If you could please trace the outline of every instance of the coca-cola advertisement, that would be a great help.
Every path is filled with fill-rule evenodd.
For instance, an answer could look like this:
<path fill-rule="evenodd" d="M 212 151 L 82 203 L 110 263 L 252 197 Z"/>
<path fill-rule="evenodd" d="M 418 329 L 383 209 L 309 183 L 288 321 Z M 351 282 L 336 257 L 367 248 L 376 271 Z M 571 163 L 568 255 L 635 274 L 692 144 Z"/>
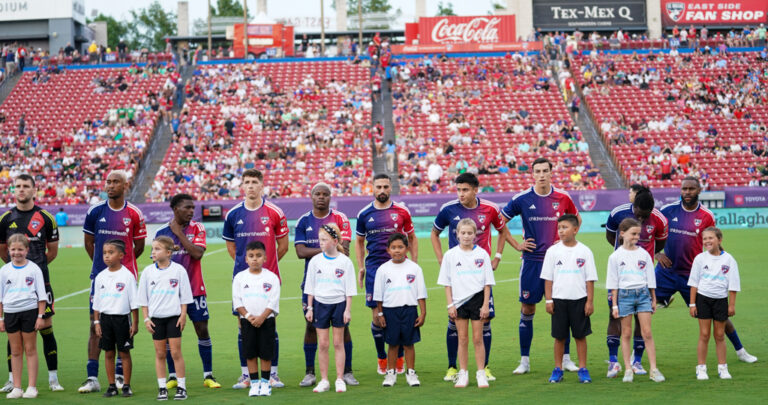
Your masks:
<path fill-rule="evenodd" d="M 418 38 L 412 38 L 412 34 L 406 37 L 406 44 L 415 45 L 414 40 L 418 40 L 418 45 L 440 44 L 440 45 L 469 43 L 478 44 L 511 43 L 516 42 L 515 29 L 515 15 L 489 15 L 487 16 L 467 16 L 423 17 L 419 19 Z"/>
<path fill-rule="evenodd" d="M 666 27 L 697 25 L 695 26 L 708 25 L 732 26 L 755 25 L 768 22 L 766 11 L 768 7 L 768 0 L 709 1 L 687 0 L 661 0 L 661 7 L 662 24 Z"/>

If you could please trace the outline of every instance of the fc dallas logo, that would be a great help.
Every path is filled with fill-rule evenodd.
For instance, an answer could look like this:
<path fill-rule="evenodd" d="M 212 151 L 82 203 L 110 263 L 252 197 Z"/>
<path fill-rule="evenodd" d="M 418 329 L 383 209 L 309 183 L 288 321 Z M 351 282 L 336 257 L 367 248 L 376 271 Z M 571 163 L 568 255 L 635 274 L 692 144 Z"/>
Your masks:
<path fill-rule="evenodd" d="M 272 288 L 272 285 L 269 283 L 263 283 L 263 288 L 265 292 L 269 292 Z"/>
<path fill-rule="evenodd" d="M 669 17 L 675 22 L 679 21 L 685 10 L 685 4 L 681 2 L 671 2 L 666 4 L 666 10 Z"/>
<path fill-rule="evenodd" d="M 484 263 L 484 259 L 480 258 L 476 259 L 475 260 L 475 265 L 478 267 L 482 267 Z"/>
<path fill-rule="evenodd" d="M 409 283 L 413 283 L 415 279 L 415 275 L 413 274 L 407 274 L 406 278 L 408 282 Z"/>
<path fill-rule="evenodd" d="M 345 272 L 343 269 L 336 268 L 338 269 L 335 269 L 335 276 L 338 278 L 342 278 Z"/>
<path fill-rule="evenodd" d="M 727 265 L 722 265 L 721 270 L 723 274 L 727 274 L 729 271 L 729 266 Z"/>
<path fill-rule="evenodd" d="M 169 279 L 169 283 L 172 288 L 176 288 L 178 285 L 178 279 Z"/>
<path fill-rule="evenodd" d="M 638 260 L 638 267 L 642 270 L 644 270 L 647 264 L 646 262 L 642 260 Z"/>
<path fill-rule="evenodd" d="M 585 259 L 581 258 L 577 258 L 576 263 L 577 261 L 577 266 L 580 268 L 584 266 L 585 262 Z"/>
<path fill-rule="evenodd" d="M 120 292 L 124 291 L 125 285 L 124 283 L 116 283 L 116 290 Z"/>
<path fill-rule="evenodd" d="M 25 280 L 25 282 L 27 286 L 31 286 L 34 282 L 34 278 L 32 277 L 26 277 Z"/>

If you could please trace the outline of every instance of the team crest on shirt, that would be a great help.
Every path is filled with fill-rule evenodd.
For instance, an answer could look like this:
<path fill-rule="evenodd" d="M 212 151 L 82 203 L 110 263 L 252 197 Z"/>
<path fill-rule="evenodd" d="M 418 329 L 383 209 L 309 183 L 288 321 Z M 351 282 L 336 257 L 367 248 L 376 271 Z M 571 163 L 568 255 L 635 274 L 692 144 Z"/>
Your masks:
<path fill-rule="evenodd" d="M 169 279 L 170 286 L 173 288 L 176 288 L 178 285 L 178 279 Z"/>
<path fill-rule="evenodd" d="M 335 270 L 335 276 L 338 278 L 344 277 L 343 276 L 345 272 L 343 269 L 338 268 L 336 269 Z"/>
<path fill-rule="evenodd" d="M 475 259 L 475 265 L 478 267 L 482 267 L 484 263 L 484 259 L 482 258 L 477 258 L 479 259 Z"/>
<path fill-rule="evenodd" d="M 390 214 L 390 216 L 393 221 L 397 221 L 398 217 L 398 214 L 397 213 L 394 213 Z"/>
<path fill-rule="evenodd" d="M 646 262 L 642 260 L 638 260 L 638 267 L 642 270 L 644 270 L 647 264 Z"/>
<path fill-rule="evenodd" d="M 646 225 L 646 231 L 648 234 L 652 234 L 655 228 L 655 226 L 653 225 Z"/>
<path fill-rule="evenodd" d="M 702 221 L 702 220 L 698 218 L 694 220 L 695 227 L 696 225 L 697 227 L 701 225 Z"/>
<path fill-rule="evenodd" d="M 478 218 L 479 222 L 484 223 L 486 218 L 486 216 L 484 215 L 479 215 Z"/>
<path fill-rule="evenodd" d="M 263 288 L 265 292 L 269 292 L 272 288 L 272 285 L 269 283 L 263 283 Z"/>
<path fill-rule="evenodd" d="M 37 232 L 33 230 L 38 230 L 41 226 L 41 222 L 33 219 L 33 220 L 30 221 L 30 226 L 28 227 L 34 231 L 32 232 L 35 233 Z"/>
<path fill-rule="evenodd" d="M 27 286 L 31 286 L 34 282 L 34 278 L 32 277 L 26 277 L 25 280 L 25 282 Z"/>
<path fill-rule="evenodd" d="M 558 210 L 560 203 L 558 202 L 553 202 L 552 204 L 552 208 L 555 210 Z"/>
<path fill-rule="evenodd" d="M 415 275 L 413 274 L 408 274 L 407 273 L 406 278 L 408 282 L 409 283 L 413 283 L 415 280 Z"/>
<path fill-rule="evenodd" d="M 124 290 L 125 286 L 125 284 L 123 283 L 116 283 L 116 285 L 115 286 L 117 291 L 122 292 Z"/>
<path fill-rule="evenodd" d="M 187 234 L 185 235 L 187 239 L 191 241 L 192 240 L 194 239 L 195 235 L 193 234 Z"/>
<path fill-rule="evenodd" d="M 729 267 L 728 265 L 722 265 L 721 270 L 721 271 L 723 274 L 727 274 L 728 273 L 730 268 Z"/>
<path fill-rule="evenodd" d="M 581 258 L 577 258 L 576 262 L 578 267 L 580 268 L 584 266 L 585 262 L 586 262 L 585 259 Z"/>
<path fill-rule="evenodd" d="M 128 217 L 124 217 L 123 220 L 123 222 L 125 226 L 129 226 L 131 222 L 131 219 Z"/>
<path fill-rule="evenodd" d="M 265 225 L 268 223 L 269 219 L 269 217 L 265 216 L 264 216 L 260 218 L 262 224 Z"/>

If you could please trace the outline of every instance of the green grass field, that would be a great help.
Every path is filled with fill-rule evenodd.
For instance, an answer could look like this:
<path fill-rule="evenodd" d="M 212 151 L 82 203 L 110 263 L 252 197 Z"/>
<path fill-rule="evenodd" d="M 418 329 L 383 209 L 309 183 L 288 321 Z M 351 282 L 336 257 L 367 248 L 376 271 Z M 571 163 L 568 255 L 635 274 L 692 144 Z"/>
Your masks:
<path fill-rule="evenodd" d="M 508 246 L 501 266 L 496 272 L 497 285 L 495 291 L 497 317 L 493 323 L 493 345 L 490 365 L 498 379 L 489 389 L 480 391 L 474 385 L 460 391 L 441 379 L 446 369 L 445 340 L 446 313 L 443 290 L 436 285 L 438 270 L 428 239 L 420 240 L 420 263 L 424 269 L 430 295 L 426 325 L 422 330 L 422 342 L 416 345 L 416 368 L 423 386 L 409 389 L 402 376 L 394 388 L 385 389 L 380 386 L 382 380 L 375 370 L 375 354 L 369 326 L 371 312 L 363 306 L 363 296 L 355 297 L 351 327 L 354 344 L 353 367 L 361 385 L 343 393 L 314 394 L 310 389 L 297 387 L 304 372 L 303 336 L 304 324 L 300 308 L 300 282 L 304 265 L 291 249 L 281 263 L 283 282 L 281 312 L 276 324 L 280 335 L 280 376 L 288 387 L 274 390 L 269 401 L 277 403 L 302 403 L 320 398 L 346 403 L 378 403 L 417 399 L 421 403 L 515 401 L 585 403 L 632 402 L 681 403 L 695 400 L 739 403 L 756 402 L 768 392 L 765 376 L 768 369 L 768 339 L 758 331 L 768 326 L 768 316 L 763 306 L 768 292 L 768 279 L 761 254 L 768 233 L 764 230 L 734 230 L 726 232 L 724 245 L 739 261 L 743 291 L 738 297 L 735 322 L 745 347 L 761 360 L 754 364 L 739 363 L 729 342 L 728 361 L 733 380 L 721 381 L 716 378 L 714 344 L 710 344 L 709 368 L 711 381 L 695 381 L 697 326 L 679 296 L 671 308 L 659 310 L 654 317 L 654 333 L 657 345 L 659 367 L 668 379 L 659 385 L 639 376 L 632 385 L 605 378 L 607 352 L 605 334 L 608 310 L 604 300 L 605 263 L 611 250 L 601 234 L 584 234 L 579 239 L 594 249 L 600 280 L 596 289 L 596 312 L 592 319 L 594 333 L 588 338 L 589 350 L 588 365 L 595 383 L 581 386 L 574 373 L 567 373 L 563 384 L 551 385 L 546 382 L 553 366 L 549 316 L 541 305 L 534 322 L 535 332 L 531 355 L 532 373 L 514 377 L 511 372 L 519 360 L 518 334 L 519 306 L 517 301 L 519 256 Z M 59 376 L 66 391 L 59 393 L 47 391 L 45 360 L 40 357 L 39 400 L 48 403 L 94 403 L 105 400 L 98 394 L 77 394 L 77 388 L 85 378 L 86 348 L 88 325 L 88 275 L 90 264 L 83 249 L 62 249 L 51 271 L 53 287 L 57 297 L 54 327 L 59 346 Z M 236 324 L 230 313 L 230 287 L 232 263 L 222 245 L 209 246 L 203 266 L 208 295 L 214 355 L 214 374 L 225 388 L 213 390 L 202 387 L 202 371 L 193 328 L 188 324 L 183 340 L 190 402 L 242 403 L 262 399 L 248 398 L 246 391 L 229 389 L 240 374 L 236 348 Z M 142 327 L 135 339 L 133 385 L 136 401 L 154 401 L 156 389 L 151 336 Z M 102 358 L 100 377 L 103 389 L 106 381 Z M 150 261 L 146 252 L 140 260 L 141 268 Z M 119 398 L 113 402 L 132 401 Z"/>

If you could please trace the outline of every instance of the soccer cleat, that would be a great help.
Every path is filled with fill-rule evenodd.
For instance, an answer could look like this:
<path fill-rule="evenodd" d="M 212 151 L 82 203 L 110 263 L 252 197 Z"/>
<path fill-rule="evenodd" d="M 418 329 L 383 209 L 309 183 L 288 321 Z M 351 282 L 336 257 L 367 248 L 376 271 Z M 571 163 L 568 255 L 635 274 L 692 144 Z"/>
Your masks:
<path fill-rule="evenodd" d="M 133 393 L 129 384 L 124 384 L 122 390 L 122 397 L 132 397 L 133 395 Z"/>
<path fill-rule="evenodd" d="M 741 362 L 752 363 L 757 362 L 758 358 L 748 353 L 745 349 L 744 347 L 736 352 L 738 360 L 743 361 Z"/>
<path fill-rule="evenodd" d="M 271 387 L 276 388 L 284 388 L 285 384 L 281 381 L 276 371 L 270 374 L 270 376 L 269 383 Z"/>
<path fill-rule="evenodd" d="M 58 379 L 53 379 L 55 380 L 49 380 L 49 388 L 50 390 L 55 392 L 60 391 L 64 391 L 64 389 L 59 382 Z"/>
<path fill-rule="evenodd" d="M 652 369 L 650 373 L 650 380 L 651 380 L 658 383 L 660 382 L 664 382 L 665 378 L 663 374 L 656 368 L 657 369 Z"/>
<path fill-rule="evenodd" d="M 420 382 L 416 373 L 415 370 L 412 369 L 407 371 L 406 376 L 406 381 L 410 387 L 416 387 L 420 386 Z"/>
<path fill-rule="evenodd" d="M 456 377 L 458 372 L 457 368 L 453 367 L 449 367 L 443 379 L 445 381 L 454 381 Z"/>
<path fill-rule="evenodd" d="M 179 387 L 177 387 L 176 390 L 176 394 L 175 394 L 173 399 L 176 400 L 186 400 L 188 396 L 187 397 L 187 392 L 185 388 Z"/>
<path fill-rule="evenodd" d="M 355 378 L 352 372 L 348 372 L 343 374 L 343 379 L 346 385 L 357 386 L 359 385 L 359 381 Z"/>
<path fill-rule="evenodd" d="M 719 364 L 717 369 L 718 371 L 718 375 L 720 379 L 731 379 L 732 377 L 729 372 L 728 369 L 727 364 Z"/>
<path fill-rule="evenodd" d="M 178 381 L 176 376 L 175 375 L 171 375 L 173 376 L 168 377 L 166 384 L 166 388 L 169 390 L 176 388 L 178 385 Z"/>
<path fill-rule="evenodd" d="M 548 381 L 551 383 L 559 383 L 563 380 L 563 376 L 564 374 L 563 370 L 558 367 L 557 367 L 555 368 L 554 368 L 550 377 Z"/>
<path fill-rule="evenodd" d="M 20 388 L 12 388 L 12 389 L 6 396 L 6 398 L 11 399 L 15 399 L 22 398 L 22 397 L 24 393 L 22 389 Z"/>
<path fill-rule="evenodd" d="M 316 381 L 316 376 L 313 374 L 306 374 L 302 380 L 299 384 L 300 387 L 309 387 L 315 385 Z"/>
<path fill-rule="evenodd" d="M 346 392 L 346 384 L 343 379 L 337 379 L 335 382 L 335 390 L 337 393 L 341 393 Z"/>
<path fill-rule="evenodd" d="M 492 373 L 489 367 L 487 365 L 485 369 L 485 371 L 486 379 L 491 382 L 494 381 L 496 381 L 496 378 Z"/>
<path fill-rule="evenodd" d="M 663 308 L 667 308 L 671 305 L 674 300 L 674 296 L 666 300 L 658 302 L 658 307 Z"/>
<path fill-rule="evenodd" d="M 621 365 L 617 362 L 610 362 L 609 364 L 608 371 L 606 377 L 609 378 L 616 378 L 621 371 Z"/>
<path fill-rule="evenodd" d="M 119 374 L 116 374 L 115 377 L 115 383 L 118 389 L 121 389 L 124 384 L 124 376 Z"/>
<path fill-rule="evenodd" d="M 401 374 L 405 373 L 404 364 L 404 358 L 402 357 L 398 357 L 396 361 L 396 370 L 397 374 Z"/>
<path fill-rule="evenodd" d="M 578 370 L 578 374 L 579 382 L 582 383 L 591 383 L 592 381 L 590 374 L 587 368 L 581 368 Z"/>
<path fill-rule="evenodd" d="M 330 384 L 328 380 L 321 380 L 316 386 L 313 390 L 313 392 L 317 393 L 326 392 L 330 390 Z"/>
<path fill-rule="evenodd" d="M 521 362 L 517 368 L 513 371 L 513 374 L 521 375 L 522 374 L 529 373 L 530 371 L 530 365 L 529 363 Z"/>
<path fill-rule="evenodd" d="M 633 382 L 634 373 L 633 372 L 631 369 L 627 369 L 624 374 L 623 380 L 621 381 L 626 382 Z"/>
<path fill-rule="evenodd" d="M 22 398 L 28 399 L 37 398 L 38 394 L 38 389 L 37 391 L 36 387 L 29 386 L 24 393 L 23 392 Z"/>
<path fill-rule="evenodd" d="M 579 371 L 579 369 L 575 363 L 568 357 L 568 358 L 564 357 L 562 361 L 562 368 L 564 371 L 575 372 Z"/>
<path fill-rule="evenodd" d="M 241 375 L 237 382 L 237 383 L 232 386 L 233 389 L 245 389 L 250 387 L 250 379 L 248 375 Z"/>
<path fill-rule="evenodd" d="M 485 371 L 484 369 L 482 370 L 478 370 L 476 373 L 476 377 L 478 388 L 487 388 L 489 387 L 489 383 L 486 377 Z"/>
<path fill-rule="evenodd" d="M 210 388 L 221 388 L 221 384 L 217 382 L 215 378 L 212 374 L 208 374 L 204 379 L 204 386 Z"/>
<path fill-rule="evenodd" d="M 708 380 L 709 378 L 707 372 L 707 366 L 705 365 L 697 365 L 696 368 L 696 376 L 697 380 Z"/>
<path fill-rule="evenodd" d="M 271 396 L 271 392 L 272 386 L 270 383 L 270 381 L 265 379 L 261 379 L 259 384 L 258 385 L 258 396 Z"/>
<path fill-rule="evenodd" d="M 387 359 L 378 359 L 377 372 L 380 375 L 386 375 L 387 371 Z"/>
<path fill-rule="evenodd" d="M 8 380 L 0 390 L 0 392 L 10 393 L 14 388 L 13 382 L 10 380 Z"/>
<path fill-rule="evenodd" d="M 259 390 L 260 384 L 255 382 L 250 385 L 249 393 L 249 397 L 254 397 L 259 396 Z"/>
<path fill-rule="evenodd" d="M 116 396 L 120 393 L 119 392 L 116 386 L 112 385 L 110 385 L 103 395 L 103 397 L 111 397 Z"/>
<path fill-rule="evenodd" d="M 168 399 L 168 392 L 167 388 L 158 388 L 158 394 L 156 398 L 157 400 L 161 400 L 163 401 Z"/>
<path fill-rule="evenodd" d="M 459 372 L 457 373 L 455 382 L 454 387 L 457 388 L 465 388 L 468 384 L 469 379 L 467 370 L 459 370 Z"/>
<path fill-rule="evenodd" d="M 98 380 L 95 378 L 88 378 L 78 389 L 79 394 L 80 393 L 84 393 L 99 392 L 100 390 L 100 386 Z"/>
<path fill-rule="evenodd" d="M 632 365 L 632 370 L 634 374 L 639 375 L 645 375 L 648 373 L 647 372 L 643 367 L 641 363 L 642 362 L 633 362 Z"/>
<path fill-rule="evenodd" d="M 388 370 L 383 381 L 382 386 L 387 387 L 391 387 L 395 385 L 397 379 L 397 375 L 394 369 L 390 369 L 392 370 Z"/>

